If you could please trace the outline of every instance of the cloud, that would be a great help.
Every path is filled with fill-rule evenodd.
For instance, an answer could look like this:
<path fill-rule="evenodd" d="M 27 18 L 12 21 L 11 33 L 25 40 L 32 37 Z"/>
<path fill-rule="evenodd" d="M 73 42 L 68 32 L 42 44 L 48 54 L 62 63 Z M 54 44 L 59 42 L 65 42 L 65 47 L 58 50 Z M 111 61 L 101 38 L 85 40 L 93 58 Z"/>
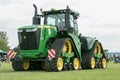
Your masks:
<path fill-rule="evenodd" d="M 35 0 L 17 0 L 19 1 L 13 0 L 0 0 L 0 5 L 5 6 L 7 6 L 13 4 L 24 4 L 31 3 Z"/>
<path fill-rule="evenodd" d="M 83 37 L 84 36 L 96 37 L 102 44 L 104 48 L 109 50 L 110 51 L 120 51 L 119 48 L 120 42 L 119 44 L 120 39 L 119 35 L 120 37 L 120 26 L 119 28 L 120 24 L 112 23 L 108 23 L 110 24 L 94 24 L 90 25 L 92 24 L 88 25 L 90 24 L 84 25 L 83 24 L 79 26 L 79 30 L 81 30 L 78 32 L 82 33 Z"/>
<path fill-rule="evenodd" d="M 32 17 L 34 13 L 34 9 L 32 5 L 34 3 L 37 5 L 38 9 L 43 8 L 43 10 L 50 10 L 51 8 L 60 9 L 65 9 L 66 7 L 66 5 L 68 5 L 74 10 L 78 11 L 80 14 L 80 16 L 78 20 L 79 30 L 79 32 L 86 36 L 96 37 L 98 39 L 102 42 L 105 48 L 107 48 L 112 51 L 112 50 L 116 50 L 120 51 L 119 48 L 120 43 L 119 45 L 120 37 L 119 39 L 120 31 L 120 13 L 119 9 L 120 5 L 119 4 L 120 2 L 117 0 L 96 0 L 81 0 L 77 1 L 73 0 L 62 0 L 64 1 L 56 0 L 6 0 L 0 0 L 0 30 L 6 31 L 8 33 L 9 39 L 9 45 L 13 47 L 17 46 L 18 42 L 17 35 L 17 28 L 21 26 L 26 25 L 32 24 Z M 114 48 L 113 46 L 114 44 Z"/>
<path fill-rule="evenodd" d="M 26 25 L 31 23 L 32 19 L 33 11 L 30 9 L 33 9 L 31 0 L 29 3 L 29 0 L 23 1 L 25 0 L 18 0 L 20 1 L 12 0 L 3 0 L 3 1 L 1 0 L 0 3 L 0 11 L 1 9 L 0 16 L 1 14 L 0 19 L 0 31 L 4 31 L 8 33 L 7 34 L 9 38 L 9 44 L 12 48 L 18 45 L 17 32 L 17 28 L 23 25 Z"/>

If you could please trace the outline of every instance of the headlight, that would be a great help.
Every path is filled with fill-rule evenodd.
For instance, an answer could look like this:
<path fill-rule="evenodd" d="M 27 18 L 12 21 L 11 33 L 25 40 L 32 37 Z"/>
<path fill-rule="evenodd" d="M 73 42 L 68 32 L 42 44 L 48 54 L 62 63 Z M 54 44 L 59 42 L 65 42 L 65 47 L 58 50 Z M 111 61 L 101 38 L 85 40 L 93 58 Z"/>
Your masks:
<path fill-rule="evenodd" d="M 34 29 L 26 29 L 26 32 L 33 32 L 37 30 L 37 28 L 32 28 Z"/>

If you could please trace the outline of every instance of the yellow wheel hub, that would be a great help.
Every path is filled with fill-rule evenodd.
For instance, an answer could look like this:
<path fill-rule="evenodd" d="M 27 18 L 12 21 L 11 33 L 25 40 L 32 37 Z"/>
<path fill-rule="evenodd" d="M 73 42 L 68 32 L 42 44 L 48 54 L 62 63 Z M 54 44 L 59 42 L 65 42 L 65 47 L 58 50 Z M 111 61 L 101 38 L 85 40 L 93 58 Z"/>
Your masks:
<path fill-rule="evenodd" d="M 93 56 L 91 59 L 91 68 L 94 69 L 95 65 L 95 60 Z"/>
<path fill-rule="evenodd" d="M 74 58 L 73 62 L 73 66 L 75 70 L 78 70 L 79 68 L 80 63 L 79 62 L 78 58 Z"/>
<path fill-rule="evenodd" d="M 102 60 L 102 67 L 105 68 L 107 67 L 107 61 L 104 57 Z"/>
<path fill-rule="evenodd" d="M 72 48 L 71 41 L 68 39 L 64 45 L 62 51 L 62 52 L 70 54 L 72 53 Z"/>
<path fill-rule="evenodd" d="M 101 46 L 99 42 L 95 48 L 94 53 L 97 54 L 101 54 Z"/>
<path fill-rule="evenodd" d="M 24 70 L 28 70 L 30 65 L 28 60 L 24 60 L 26 61 L 23 61 L 23 68 Z"/>
<path fill-rule="evenodd" d="M 61 71 L 63 68 L 63 62 L 62 58 L 58 58 L 57 63 L 57 67 L 58 71 Z"/>

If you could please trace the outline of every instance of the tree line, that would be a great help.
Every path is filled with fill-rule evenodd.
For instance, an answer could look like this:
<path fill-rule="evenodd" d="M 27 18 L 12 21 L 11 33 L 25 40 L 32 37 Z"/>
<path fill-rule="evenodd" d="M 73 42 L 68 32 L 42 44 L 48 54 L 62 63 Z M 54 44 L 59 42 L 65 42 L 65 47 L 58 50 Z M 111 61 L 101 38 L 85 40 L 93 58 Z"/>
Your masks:
<path fill-rule="evenodd" d="M 8 40 L 7 33 L 3 31 L 0 31 L 0 50 L 2 50 L 7 52 L 10 48 L 11 47 L 7 44 L 9 43 Z"/>

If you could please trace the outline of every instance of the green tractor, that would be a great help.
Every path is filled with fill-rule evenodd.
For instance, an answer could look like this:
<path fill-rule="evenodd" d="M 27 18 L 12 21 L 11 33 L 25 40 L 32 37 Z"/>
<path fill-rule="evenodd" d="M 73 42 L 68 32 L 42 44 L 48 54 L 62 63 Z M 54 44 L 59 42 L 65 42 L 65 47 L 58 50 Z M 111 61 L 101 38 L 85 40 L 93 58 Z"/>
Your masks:
<path fill-rule="evenodd" d="M 47 71 L 53 72 L 55 71 L 70 70 L 89 69 L 102 68 L 106 68 L 107 66 L 107 62 L 105 54 L 103 48 L 101 44 L 97 39 L 80 35 L 80 33 L 78 36 L 78 29 L 77 20 L 79 16 L 79 13 L 72 10 L 67 6 L 67 8 L 66 9 L 58 10 L 52 9 L 49 11 L 42 11 L 41 9 L 41 14 L 38 14 L 37 12 L 37 8 L 34 4 L 35 12 L 33 19 L 33 25 L 25 26 L 18 28 L 18 35 L 20 50 L 20 54 L 17 54 L 15 58 L 12 61 L 12 68 L 16 71 L 36 70 L 44 69 Z"/>

